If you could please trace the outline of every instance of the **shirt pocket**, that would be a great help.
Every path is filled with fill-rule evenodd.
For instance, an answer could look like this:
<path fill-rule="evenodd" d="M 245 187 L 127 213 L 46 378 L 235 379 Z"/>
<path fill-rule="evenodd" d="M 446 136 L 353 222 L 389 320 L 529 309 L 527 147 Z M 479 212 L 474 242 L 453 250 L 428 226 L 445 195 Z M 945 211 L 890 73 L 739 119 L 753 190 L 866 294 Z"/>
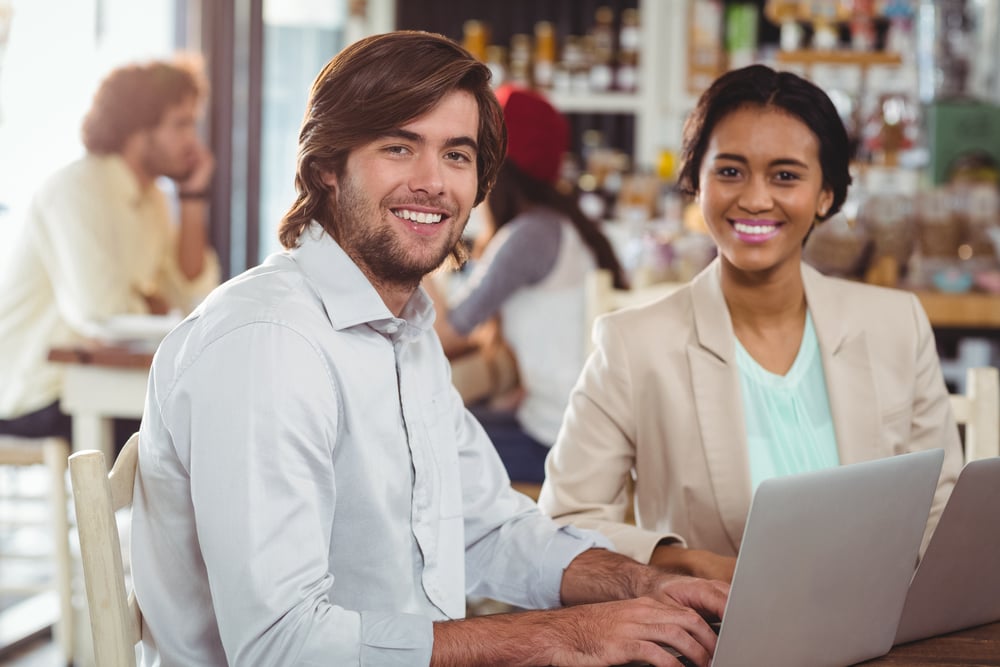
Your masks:
<path fill-rule="evenodd" d="M 425 425 L 440 485 L 440 518 L 461 517 L 463 512 L 457 437 L 454 425 L 456 418 L 451 409 L 452 397 L 450 389 L 430 396 L 425 407 Z"/>

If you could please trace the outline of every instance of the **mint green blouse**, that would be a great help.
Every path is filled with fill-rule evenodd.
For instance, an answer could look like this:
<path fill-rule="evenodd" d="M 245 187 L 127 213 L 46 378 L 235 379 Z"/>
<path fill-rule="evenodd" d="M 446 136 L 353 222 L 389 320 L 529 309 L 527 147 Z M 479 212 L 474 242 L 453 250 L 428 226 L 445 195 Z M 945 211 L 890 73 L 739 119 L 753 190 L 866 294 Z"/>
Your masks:
<path fill-rule="evenodd" d="M 752 489 L 756 488 L 764 479 L 839 466 L 839 457 L 818 341 L 811 316 L 807 311 L 806 323 L 800 348 L 791 368 L 784 376 L 771 373 L 760 366 L 736 339 L 736 352 L 745 416 Z"/>

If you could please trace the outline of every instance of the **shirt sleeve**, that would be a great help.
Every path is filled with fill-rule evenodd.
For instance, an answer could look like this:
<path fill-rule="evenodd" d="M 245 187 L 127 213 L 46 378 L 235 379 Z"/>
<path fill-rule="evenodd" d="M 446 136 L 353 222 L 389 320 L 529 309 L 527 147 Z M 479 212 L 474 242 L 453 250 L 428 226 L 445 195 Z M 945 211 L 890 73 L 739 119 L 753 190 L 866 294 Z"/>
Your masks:
<path fill-rule="evenodd" d="M 448 316 L 449 323 L 462 335 L 468 335 L 474 328 L 494 315 L 511 295 L 523 287 L 538 283 L 551 272 L 558 258 L 563 222 L 558 218 L 547 215 L 531 215 L 513 221 L 502 227 L 488 244 L 482 258 L 474 267 L 465 291 L 451 309 Z"/>
<path fill-rule="evenodd" d="M 172 225 L 166 232 L 168 238 L 167 251 L 162 259 L 161 269 L 158 276 L 159 290 L 172 306 L 178 308 L 186 314 L 190 312 L 221 282 L 221 269 L 216 252 L 207 243 L 204 252 L 204 265 L 200 274 L 190 279 L 185 276 L 179 265 L 178 253 L 179 233 L 179 225 Z M 171 220 L 169 215 L 161 219 Z"/>
<path fill-rule="evenodd" d="M 431 619 L 415 614 L 352 610 L 334 604 L 328 596 L 337 573 L 330 571 L 332 529 L 338 498 L 334 470 L 341 411 L 334 371 L 311 342 L 295 331 L 279 324 L 257 323 L 241 327 L 215 341 L 182 375 L 163 404 L 163 423 L 189 440 L 190 500 L 221 641 L 230 665 L 427 665 L 434 639 Z M 281 354 L 249 354 L 252 349 L 281 350 Z M 208 397 L 202 387 L 224 388 Z M 352 543 L 341 548 L 354 551 L 358 546 Z"/>
<path fill-rule="evenodd" d="M 913 417 L 910 436 L 906 450 L 910 452 L 943 447 L 945 455 L 936 492 L 933 501 L 920 552 L 924 553 L 957 479 L 963 464 L 960 438 L 937 353 L 933 332 L 927 316 L 917 297 L 910 294 L 914 320 L 913 325 L 917 336 Z"/>
<path fill-rule="evenodd" d="M 529 498 L 513 490 L 501 460 L 481 425 L 464 407 L 458 392 L 452 392 L 452 407 L 459 444 L 459 457 L 465 525 L 467 590 L 469 594 L 488 597 L 526 608 L 541 609 L 561 606 L 560 591 L 564 570 L 577 555 L 590 548 L 611 548 L 611 542 L 598 533 L 569 526 L 560 526 L 542 514 Z"/>
<path fill-rule="evenodd" d="M 629 347 L 620 330 L 605 316 L 596 321 L 594 329 L 595 352 L 589 357 L 571 397 L 557 440 L 546 460 L 546 478 L 539 497 L 539 505 L 544 512 L 560 521 L 599 531 L 613 542 L 616 550 L 646 564 L 658 544 L 674 542 L 687 546 L 681 536 L 670 532 L 647 530 L 624 522 L 629 499 L 624 490 L 636 457 L 635 447 L 634 382 L 629 370 Z"/>

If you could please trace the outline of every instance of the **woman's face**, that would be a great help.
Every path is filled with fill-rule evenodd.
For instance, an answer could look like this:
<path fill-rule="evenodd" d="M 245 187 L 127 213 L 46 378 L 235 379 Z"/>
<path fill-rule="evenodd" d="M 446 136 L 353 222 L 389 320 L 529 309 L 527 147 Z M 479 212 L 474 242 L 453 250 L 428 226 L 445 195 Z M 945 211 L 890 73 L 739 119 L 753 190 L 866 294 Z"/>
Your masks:
<path fill-rule="evenodd" d="M 809 127 L 796 117 L 773 107 L 748 106 L 737 109 L 723 117 L 712 130 L 700 167 L 698 200 L 708 228 L 716 243 L 723 261 L 739 272 L 749 274 L 768 274 L 784 267 L 798 269 L 804 239 L 818 216 L 826 213 L 833 200 L 832 190 L 824 186 L 818 140 Z"/>

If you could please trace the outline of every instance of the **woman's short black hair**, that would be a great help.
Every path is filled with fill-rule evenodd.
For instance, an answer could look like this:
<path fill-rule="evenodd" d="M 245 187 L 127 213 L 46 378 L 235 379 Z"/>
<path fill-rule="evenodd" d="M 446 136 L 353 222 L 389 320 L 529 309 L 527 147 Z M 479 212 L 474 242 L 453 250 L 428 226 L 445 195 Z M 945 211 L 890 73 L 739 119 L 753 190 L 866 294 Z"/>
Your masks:
<path fill-rule="evenodd" d="M 722 118 L 738 109 L 748 107 L 775 108 L 798 118 L 814 133 L 819 143 L 819 156 L 824 184 L 833 194 L 833 203 L 821 219 L 827 219 L 839 211 L 846 198 L 851 179 L 849 170 L 850 148 L 846 130 L 833 103 L 824 91 L 804 78 L 789 72 L 779 72 L 763 65 L 753 65 L 728 72 L 717 78 L 703 94 L 684 124 L 679 177 L 679 187 L 688 194 L 696 194 L 699 189 L 699 172 L 711 133 Z"/>

